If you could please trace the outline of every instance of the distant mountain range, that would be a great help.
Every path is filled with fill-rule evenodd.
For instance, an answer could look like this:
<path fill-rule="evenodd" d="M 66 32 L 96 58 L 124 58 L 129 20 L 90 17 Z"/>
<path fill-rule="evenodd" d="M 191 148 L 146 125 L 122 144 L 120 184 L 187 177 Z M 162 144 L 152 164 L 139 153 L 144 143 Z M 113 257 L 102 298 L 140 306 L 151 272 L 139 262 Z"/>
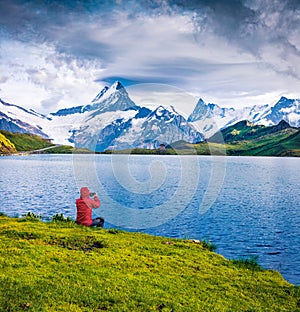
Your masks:
<path fill-rule="evenodd" d="M 255 105 L 251 107 L 245 107 L 241 109 L 227 108 L 222 108 L 215 104 L 206 104 L 201 98 L 197 103 L 192 113 L 188 118 L 188 122 L 194 125 L 203 133 L 205 133 L 206 137 L 210 137 L 220 129 L 223 129 L 240 121 L 245 120 L 249 121 L 253 123 L 268 126 L 277 125 L 282 119 L 294 127 L 300 127 L 300 99 L 288 99 L 282 96 L 280 99 L 273 107 L 268 104 L 262 105 Z"/>
<path fill-rule="evenodd" d="M 87 148 L 93 151 L 118 150 L 132 148 L 146 148 L 151 149 L 156 148 L 162 143 L 167 145 L 180 140 L 193 144 L 204 141 L 212 137 L 218 130 L 227 128 L 244 119 L 256 125 L 272 126 L 278 124 L 282 119 L 294 127 L 300 127 L 300 100 L 289 99 L 282 97 L 273 107 L 267 104 L 240 109 L 228 108 L 222 108 L 216 104 L 207 104 L 200 98 L 193 111 L 187 119 L 178 113 L 173 106 L 165 107 L 159 106 L 154 109 L 139 106 L 131 100 L 128 93 L 122 84 L 117 81 L 110 87 L 104 87 L 101 91 L 89 104 L 60 110 L 47 116 L 0 100 L 0 129 L 12 132 L 30 133 L 39 135 L 52 141 L 57 144 L 72 144 L 76 147 Z"/>
<path fill-rule="evenodd" d="M 107 150 L 103 153 L 138 154 L 163 154 L 172 155 L 176 154 L 203 155 L 227 155 L 250 156 L 289 156 L 300 157 L 300 128 L 292 127 L 286 122 L 282 120 L 278 125 L 270 126 L 256 125 L 248 121 L 241 121 L 233 125 L 221 130 L 221 132 L 213 136 L 207 141 L 200 142 L 194 144 L 181 140 L 168 145 L 164 148 L 152 149 L 135 148 L 118 150 Z M 92 151 L 85 149 L 75 148 L 68 145 L 55 145 L 37 135 L 32 134 L 16 133 L 0 130 L 0 154 L 27 153 L 91 153 Z"/>

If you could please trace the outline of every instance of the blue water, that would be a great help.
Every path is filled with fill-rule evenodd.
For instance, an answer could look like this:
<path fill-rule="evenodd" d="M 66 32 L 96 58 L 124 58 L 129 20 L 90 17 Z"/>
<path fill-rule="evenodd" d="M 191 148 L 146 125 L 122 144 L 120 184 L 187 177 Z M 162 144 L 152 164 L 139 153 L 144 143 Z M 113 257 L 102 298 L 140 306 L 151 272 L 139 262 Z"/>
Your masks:
<path fill-rule="evenodd" d="M 0 211 L 10 216 L 21 216 L 30 211 L 47 219 L 58 213 L 75 218 L 75 200 L 78 196 L 80 186 L 85 185 L 98 193 L 101 200 L 101 207 L 95 211 L 95 216 L 102 216 L 106 219 L 105 227 L 115 227 L 169 237 L 209 240 L 217 246 L 217 252 L 229 259 L 258 256 L 258 261 L 264 268 L 279 270 L 285 279 L 296 285 L 300 285 L 300 194 L 299 190 L 300 178 L 300 158 L 246 157 L 174 156 L 100 155 L 32 155 L 27 156 L 1 157 L 0 162 L 1 174 L 0 178 L 1 200 Z"/>

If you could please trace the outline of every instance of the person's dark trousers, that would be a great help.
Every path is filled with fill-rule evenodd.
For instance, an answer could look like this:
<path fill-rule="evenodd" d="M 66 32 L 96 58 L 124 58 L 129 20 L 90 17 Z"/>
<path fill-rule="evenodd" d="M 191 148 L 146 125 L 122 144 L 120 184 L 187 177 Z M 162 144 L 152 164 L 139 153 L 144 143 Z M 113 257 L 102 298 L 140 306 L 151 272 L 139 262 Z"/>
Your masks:
<path fill-rule="evenodd" d="M 92 224 L 89 226 L 103 227 L 104 225 L 104 219 L 100 217 L 99 217 L 97 218 L 96 218 L 92 220 Z"/>

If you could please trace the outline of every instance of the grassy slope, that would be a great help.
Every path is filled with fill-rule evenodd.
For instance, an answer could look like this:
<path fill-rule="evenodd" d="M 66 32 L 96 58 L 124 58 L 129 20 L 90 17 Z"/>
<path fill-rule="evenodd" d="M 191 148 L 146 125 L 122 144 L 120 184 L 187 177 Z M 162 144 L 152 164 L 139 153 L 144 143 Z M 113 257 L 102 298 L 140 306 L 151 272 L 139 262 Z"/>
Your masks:
<path fill-rule="evenodd" d="M 80 227 L 72 223 L 46 223 L 22 219 L 13 219 L 2 216 L 0 220 L 0 311 L 7 311 L 139 311 L 300 311 L 300 288 L 287 283 L 278 272 L 261 270 L 255 266 L 239 266 L 219 255 L 205 249 L 203 245 L 185 240 L 170 239 L 142 234 L 95 228 Z"/>
<path fill-rule="evenodd" d="M 222 130 L 222 134 L 228 155 L 273 156 L 300 156 L 300 130 L 296 128 L 291 127 L 283 121 L 277 125 L 268 127 L 260 125 L 254 125 L 247 121 L 242 121 Z M 217 138 L 212 137 L 212 141 L 217 140 Z"/>
<path fill-rule="evenodd" d="M 265 156 L 299 156 L 300 150 L 300 146 L 299 137 L 300 131 L 295 132 L 287 131 L 283 130 L 273 135 L 269 135 L 263 136 L 253 140 L 247 140 L 239 142 L 235 144 L 227 144 L 228 155 L 236 155 Z"/>
<path fill-rule="evenodd" d="M 16 149 L 11 153 L 15 153 L 17 151 L 21 152 L 30 151 L 36 150 L 53 146 L 56 145 L 45 140 L 39 136 L 31 134 L 17 133 L 13 133 L 2 130 L 0 130 L 0 133 L 5 139 L 10 141 L 14 145 Z M 45 151 L 43 152 L 48 154 L 53 153 L 59 154 L 80 153 L 92 153 L 89 150 L 80 148 L 76 149 L 71 146 L 61 145 Z"/>
<path fill-rule="evenodd" d="M 291 136 L 286 140 L 281 143 L 285 148 L 286 150 L 286 152 L 282 153 L 282 156 L 295 156 L 300 157 L 300 131 L 294 134 L 296 135 Z"/>
<path fill-rule="evenodd" d="M 0 132 L 1 133 L 14 144 L 18 152 L 19 151 L 27 151 L 39 149 L 48 147 L 53 145 L 39 136 L 31 134 L 17 133 L 13 133 L 2 130 Z"/>
<path fill-rule="evenodd" d="M 244 120 L 244 121 L 237 122 L 237 123 L 233 125 L 221 130 L 222 136 L 220 139 L 220 135 L 215 135 L 210 138 L 210 141 L 222 143 L 225 142 L 227 143 L 237 141 L 242 141 L 248 138 L 248 139 L 252 139 L 265 134 L 269 130 L 267 129 L 271 127 L 266 127 L 262 125 L 255 125 L 248 121 Z M 222 139 L 222 141 L 219 140 Z"/>
<path fill-rule="evenodd" d="M 261 135 L 257 133 L 252 135 L 247 135 L 246 138 L 242 139 L 244 135 L 243 130 L 240 131 L 238 136 L 235 139 L 223 144 L 214 142 L 205 142 L 196 144 L 192 144 L 181 141 L 171 145 L 174 149 L 170 153 L 185 154 L 190 154 L 207 155 L 211 154 L 216 155 L 231 155 L 254 156 L 300 156 L 300 130 L 292 129 L 285 129 L 271 134 L 269 133 L 264 134 L 264 126 L 256 126 Z M 230 136 L 229 134 L 225 134 L 225 138 Z"/>
<path fill-rule="evenodd" d="M 283 130 L 275 134 L 262 136 L 252 140 L 244 140 L 226 144 L 227 154 L 230 155 L 239 155 L 262 156 L 282 156 L 283 153 L 285 153 L 291 149 L 291 139 L 295 136 L 299 135 L 300 131 L 292 132 L 287 130 Z M 293 147 L 294 151 L 296 152 L 300 151 L 300 146 L 299 142 L 294 142 Z M 290 156 L 296 156 L 295 154 Z"/>
<path fill-rule="evenodd" d="M 8 154 L 15 153 L 16 151 L 16 149 L 13 143 L 8 139 L 1 133 L 0 134 L 0 154 Z"/>

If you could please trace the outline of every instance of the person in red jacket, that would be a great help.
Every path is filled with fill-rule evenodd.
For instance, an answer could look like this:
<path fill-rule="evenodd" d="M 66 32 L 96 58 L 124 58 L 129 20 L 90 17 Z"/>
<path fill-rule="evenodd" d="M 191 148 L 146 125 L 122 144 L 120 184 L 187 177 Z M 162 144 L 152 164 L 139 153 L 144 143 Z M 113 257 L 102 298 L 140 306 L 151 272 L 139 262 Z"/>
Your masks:
<path fill-rule="evenodd" d="M 102 218 L 98 218 L 92 219 L 92 209 L 95 208 L 99 208 L 100 206 L 100 201 L 96 193 L 92 194 L 94 198 L 93 199 L 90 197 L 91 193 L 87 187 L 82 187 L 80 190 L 80 198 L 76 199 L 76 209 L 77 207 L 76 223 L 80 225 L 89 226 L 93 226 L 102 227 L 104 224 L 104 219 Z"/>

